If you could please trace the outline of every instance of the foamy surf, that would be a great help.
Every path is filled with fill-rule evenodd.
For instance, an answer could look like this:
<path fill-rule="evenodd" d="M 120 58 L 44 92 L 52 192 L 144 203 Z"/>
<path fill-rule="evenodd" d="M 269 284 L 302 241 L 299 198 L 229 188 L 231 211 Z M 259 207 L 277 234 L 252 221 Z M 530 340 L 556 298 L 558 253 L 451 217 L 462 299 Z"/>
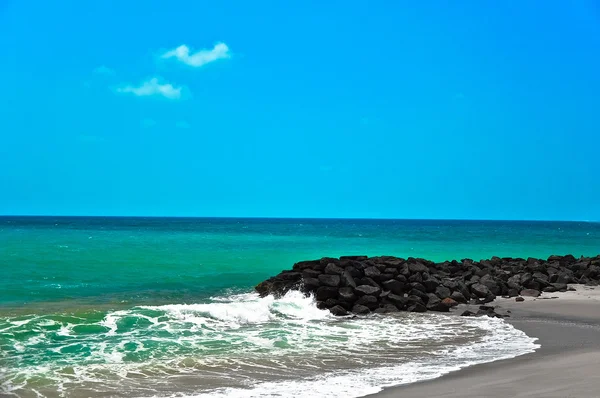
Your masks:
<path fill-rule="evenodd" d="M 466 318 L 432 314 L 375 315 L 354 319 L 337 318 L 317 308 L 313 299 L 296 292 L 290 292 L 282 298 L 262 297 L 252 293 L 210 298 L 206 303 L 143 306 L 100 314 L 96 312 L 69 316 L 54 315 L 1 318 L 2 346 L 0 361 L 0 392 L 9 396 L 27 396 L 26 391 L 36 391 L 43 396 L 92 396 L 96 393 L 117 397 L 294 397 L 357 397 L 380 391 L 383 387 L 430 379 L 466 366 L 513 357 L 534 351 L 538 347 L 534 340 L 500 319 L 490 318 Z"/>

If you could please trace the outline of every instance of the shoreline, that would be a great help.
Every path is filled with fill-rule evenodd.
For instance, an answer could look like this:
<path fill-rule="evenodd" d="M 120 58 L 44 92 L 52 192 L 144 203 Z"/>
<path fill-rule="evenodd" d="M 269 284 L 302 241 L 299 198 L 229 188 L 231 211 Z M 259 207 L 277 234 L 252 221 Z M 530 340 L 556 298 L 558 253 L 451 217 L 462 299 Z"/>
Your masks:
<path fill-rule="evenodd" d="M 598 395 L 600 388 L 600 373 L 596 372 L 600 361 L 600 289 L 581 285 L 574 285 L 577 290 L 573 292 L 557 293 L 546 293 L 536 299 L 528 298 L 523 302 L 500 298 L 489 304 L 496 307 L 496 311 L 503 314 L 510 310 L 510 317 L 503 319 L 529 336 L 537 338 L 541 347 L 533 353 L 523 355 L 513 358 L 467 367 L 447 374 L 435 379 L 386 388 L 382 391 L 368 396 L 376 398 L 407 397 L 462 397 L 466 396 L 489 397 L 589 397 Z M 458 314 L 465 310 L 477 306 L 461 305 L 452 312 Z"/>

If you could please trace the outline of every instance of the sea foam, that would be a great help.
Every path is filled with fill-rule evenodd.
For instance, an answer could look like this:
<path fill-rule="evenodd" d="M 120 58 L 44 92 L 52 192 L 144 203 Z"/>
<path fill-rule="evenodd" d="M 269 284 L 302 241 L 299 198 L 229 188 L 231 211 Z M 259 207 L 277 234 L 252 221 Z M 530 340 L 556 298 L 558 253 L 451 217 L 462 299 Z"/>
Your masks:
<path fill-rule="evenodd" d="M 39 392 L 62 396 L 66 390 L 72 394 L 89 389 L 117 397 L 250 397 L 357 397 L 376 392 L 384 387 L 433 378 L 469 365 L 513 357 L 535 351 L 535 341 L 499 318 L 468 318 L 434 314 L 414 314 L 374 315 L 353 319 L 334 317 L 327 311 L 319 310 L 311 297 L 293 291 L 280 298 L 260 297 L 254 293 L 215 297 L 204 303 L 134 307 L 76 319 L 49 315 L 15 319 L 0 318 L 0 326 L 11 345 L 6 352 L 18 366 L 0 368 L 0 392 L 18 394 L 28 387 L 26 381 L 35 379 Z M 24 331 L 35 333 L 27 340 L 18 337 Z M 36 348 L 42 346 L 54 354 L 49 356 Z M 166 376 L 169 383 L 159 383 Z"/>

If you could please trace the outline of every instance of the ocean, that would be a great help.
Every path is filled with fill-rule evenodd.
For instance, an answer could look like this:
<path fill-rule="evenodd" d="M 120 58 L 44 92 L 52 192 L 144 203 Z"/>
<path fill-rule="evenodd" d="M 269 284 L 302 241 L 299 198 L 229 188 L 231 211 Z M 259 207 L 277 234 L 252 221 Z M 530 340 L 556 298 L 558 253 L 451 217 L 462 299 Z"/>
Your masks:
<path fill-rule="evenodd" d="M 413 314 L 375 315 L 353 319 L 332 317 L 328 312 L 317 309 L 313 300 L 294 291 L 281 298 L 259 298 L 252 289 L 256 284 L 301 260 L 348 255 L 383 255 L 422 257 L 436 261 L 467 258 L 480 259 L 493 256 L 546 257 L 552 254 L 595 255 L 600 252 L 600 224 L 581 222 L 521 222 L 485 221 L 251 219 L 53 217 L 0 217 L 0 397 L 356 397 L 380 391 L 383 387 L 429 379 L 466 366 L 526 354 L 538 348 L 535 340 L 500 319 L 455 317 L 439 314 Z"/>

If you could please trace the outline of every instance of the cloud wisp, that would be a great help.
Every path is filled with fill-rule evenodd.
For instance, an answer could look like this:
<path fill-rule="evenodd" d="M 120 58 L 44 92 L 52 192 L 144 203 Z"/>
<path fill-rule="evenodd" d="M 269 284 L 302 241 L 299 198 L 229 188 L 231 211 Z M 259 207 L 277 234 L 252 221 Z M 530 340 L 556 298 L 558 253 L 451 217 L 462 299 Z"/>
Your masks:
<path fill-rule="evenodd" d="M 228 46 L 224 42 L 219 42 L 211 49 L 203 49 L 191 54 L 190 48 L 186 45 L 182 45 L 172 50 L 165 52 L 160 58 L 166 59 L 175 58 L 179 61 L 189 66 L 197 68 L 218 60 L 231 58 L 231 52 Z"/>
<path fill-rule="evenodd" d="M 182 95 L 182 86 L 176 87 L 169 83 L 160 83 L 156 77 L 142 83 L 140 86 L 133 86 L 129 85 L 117 88 L 116 91 L 122 93 L 129 93 L 139 97 L 148 96 L 161 96 L 173 100 L 181 99 Z"/>

